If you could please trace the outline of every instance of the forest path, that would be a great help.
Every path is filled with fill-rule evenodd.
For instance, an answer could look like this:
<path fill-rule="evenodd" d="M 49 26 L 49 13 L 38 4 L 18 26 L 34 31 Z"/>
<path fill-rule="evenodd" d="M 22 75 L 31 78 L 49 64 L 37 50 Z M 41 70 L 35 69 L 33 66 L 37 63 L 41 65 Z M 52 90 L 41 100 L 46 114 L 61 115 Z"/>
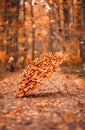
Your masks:
<path fill-rule="evenodd" d="M 84 130 L 85 128 L 85 77 L 80 77 L 77 73 L 70 73 L 71 71 L 72 72 L 72 68 L 64 68 L 63 71 L 60 69 L 56 72 L 52 74 L 51 78 L 45 81 L 42 85 L 37 87 L 36 89 L 32 91 L 33 92 L 27 96 L 29 97 L 20 98 L 16 98 L 16 87 L 20 77 L 20 73 L 16 72 L 8 74 L 4 79 L 0 81 L 0 130 L 49 130 Z M 61 89 L 65 93 L 61 94 L 57 88 Z M 66 69 L 68 73 L 63 73 Z M 66 93 L 68 89 L 68 94 L 64 94 Z M 75 70 L 75 72 L 78 72 L 78 70 Z"/>

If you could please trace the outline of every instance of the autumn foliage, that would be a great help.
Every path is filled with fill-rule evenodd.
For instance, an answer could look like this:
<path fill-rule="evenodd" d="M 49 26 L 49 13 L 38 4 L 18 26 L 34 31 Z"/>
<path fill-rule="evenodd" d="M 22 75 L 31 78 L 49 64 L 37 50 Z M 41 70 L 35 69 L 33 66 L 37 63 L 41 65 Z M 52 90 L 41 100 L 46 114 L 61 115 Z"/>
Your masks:
<path fill-rule="evenodd" d="M 73 65 L 74 65 L 80 62 L 81 54 L 80 54 L 82 51 L 80 45 L 80 39 L 83 39 L 83 37 L 85 30 L 81 25 L 82 17 L 80 11 L 81 13 L 81 4 L 80 0 L 67 1 L 61 0 L 53 0 L 55 1 L 45 0 L 44 1 L 38 0 L 33 1 L 25 0 L 20 0 L 16 1 L 12 0 L 1 0 L 0 5 L 1 5 L 0 12 L 1 17 L 0 18 L 0 67 L 4 69 L 5 70 L 12 70 L 19 69 L 23 68 L 28 65 L 27 64 L 27 59 L 29 56 L 32 60 L 38 57 L 42 54 L 48 52 L 57 52 L 62 51 L 67 55 L 68 55 L 66 64 Z M 10 66 L 9 61 L 9 60 L 11 56 L 14 59 Z M 14 66 L 15 69 L 10 68 Z"/>

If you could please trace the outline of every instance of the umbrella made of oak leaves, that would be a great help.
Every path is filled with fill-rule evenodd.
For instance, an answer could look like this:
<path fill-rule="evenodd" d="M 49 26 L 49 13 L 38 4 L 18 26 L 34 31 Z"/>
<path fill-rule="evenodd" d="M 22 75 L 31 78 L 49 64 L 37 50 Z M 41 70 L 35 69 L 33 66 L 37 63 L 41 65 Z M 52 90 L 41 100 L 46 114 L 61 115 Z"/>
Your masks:
<path fill-rule="evenodd" d="M 29 61 L 29 65 L 28 66 L 24 71 L 21 76 L 21 78 L 18 84 L 17 89 L 17 97 L 22 97 L 27 95 L 34 89 L 40 85 L 47 79 L 51 76 L 53 72 L 55 72 L 60 64 L 62 64 L 63 61 L 65 57 L 64 56 L 62 53 L 53 53 L 55 52 L 51 53 L 50 52 L 48 53 L 43 54 L 38 58 L 37 58 L 33 61 Z"/>

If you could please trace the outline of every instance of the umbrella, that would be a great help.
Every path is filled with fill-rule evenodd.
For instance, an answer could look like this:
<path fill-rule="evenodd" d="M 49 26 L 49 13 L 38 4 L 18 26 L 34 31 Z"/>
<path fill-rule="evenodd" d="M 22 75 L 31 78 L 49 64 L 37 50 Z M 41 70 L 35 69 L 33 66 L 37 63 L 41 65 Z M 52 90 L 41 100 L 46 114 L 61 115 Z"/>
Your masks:
<path fill-rule="evenodd" d="M 48 53 L 42 54 L 41 56 L 32 61 L 29 61 L 29 64 L 22 74 L 19 82 L 17 88 L 17 97 L 22 97 L 27 95 L 34 89 L 40 85 L 47 79 L 52 75 L 52 73 L 56 71 L 60 64 L 62 64 L 63 61 L 65 57 L 64 56 L 62 53 L 50 52 Z"/>

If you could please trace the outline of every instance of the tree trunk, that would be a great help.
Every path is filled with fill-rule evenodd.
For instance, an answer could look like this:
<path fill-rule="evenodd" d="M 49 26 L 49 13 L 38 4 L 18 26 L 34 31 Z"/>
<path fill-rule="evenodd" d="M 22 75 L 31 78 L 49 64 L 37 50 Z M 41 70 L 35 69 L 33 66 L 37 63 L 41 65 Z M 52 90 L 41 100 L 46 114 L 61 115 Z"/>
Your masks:
<path fill-rule="evenodd" d="M 85 29 L 85 0 L 81 0 L 81 9 L 82 21 L 82 25 Z"/>
<path fill-rule="evenodd" d="M 32 21 L 32 60 L 34 60 L 35 56 L 34 51 L 35 53 L 35 25 L 34 21 L 33 17 L 34 19 L 34 14 L 33 9 L 32 0 L 30 0 L 30 8 Z"/>
<path fill-rule="evenodd" d="M 83 63 L 85 63 L 85 32 L 82 37 L 82 40 L 80 44 L 80 56 L 82 60 Z M 81 0 L 81 9 L 82 21 L 82 25 L 85 29 L 85 0 Z"/>

